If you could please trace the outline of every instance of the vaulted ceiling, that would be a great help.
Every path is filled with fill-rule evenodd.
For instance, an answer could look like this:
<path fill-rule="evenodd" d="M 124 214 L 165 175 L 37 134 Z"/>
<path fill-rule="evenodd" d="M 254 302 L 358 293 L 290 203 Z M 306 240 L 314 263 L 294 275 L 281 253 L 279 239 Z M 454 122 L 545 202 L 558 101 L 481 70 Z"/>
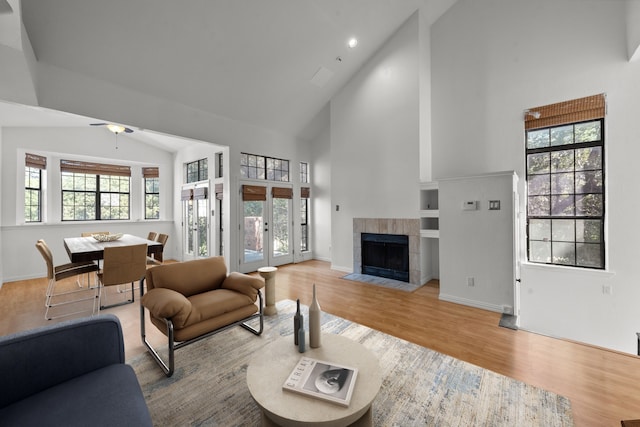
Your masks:
<path fill-rule="evenodd" d="M 405 21 L 419 8 L 429 11 L 427 19 L 433 21 L 456 0 L 191 0 L 182 2 L 171 0 L 55 0 L 21 0 L 21 10 L 23 23 L 37 61 L 61 69 L 122 88 L 148 94 L 218 116 L 304 138 L 310 124 L 331 98 Z M 311 80 L 320 69 L 324 77 L 330 78 L 323 84 Z M 358 37 L 359 43 L 355 50 L 346 46 L 349 37 Z"/>

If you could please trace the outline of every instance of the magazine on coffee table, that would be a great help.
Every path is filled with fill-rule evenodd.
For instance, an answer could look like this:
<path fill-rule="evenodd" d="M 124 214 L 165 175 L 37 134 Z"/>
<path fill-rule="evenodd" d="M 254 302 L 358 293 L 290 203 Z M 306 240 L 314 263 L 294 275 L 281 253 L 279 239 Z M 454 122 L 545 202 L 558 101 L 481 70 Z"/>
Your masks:
<path fill-rule="evenodd" d="M 349 367 L 303 356 L 292 371 L 283 385 L 283 389 L 314 397 L 345 406 L 349 406 L 358 371 L 357 368 Z"/>

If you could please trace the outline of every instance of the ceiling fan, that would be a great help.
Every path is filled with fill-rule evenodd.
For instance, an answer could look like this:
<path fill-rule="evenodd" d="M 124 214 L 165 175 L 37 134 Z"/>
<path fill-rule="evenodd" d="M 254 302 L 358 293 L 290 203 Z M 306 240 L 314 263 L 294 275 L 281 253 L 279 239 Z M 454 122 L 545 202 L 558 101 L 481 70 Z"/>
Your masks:
<path fill-rule="evenodd" d="M 127 127 L 122 126 L 109 123 L 92 123 L 89 125 L 94 126 L 106 126 L 109 130 L 117 135 L 118 134 L 123 132 L 128 133 L 133 133 L 133 130 Z"/>
<path fill-rule="evenodd" d="M 118 134 L 123 133 L 121 132 L 129 133 L 133 133 L 133 130 L 129 128 L 123 126 L 110 123 L 92 123 L 89 125 L 94 126 L 106 126 L 109 130 L 115 134 L 116 142 L 116 147 L 114 148 L 118 149 Z"/>

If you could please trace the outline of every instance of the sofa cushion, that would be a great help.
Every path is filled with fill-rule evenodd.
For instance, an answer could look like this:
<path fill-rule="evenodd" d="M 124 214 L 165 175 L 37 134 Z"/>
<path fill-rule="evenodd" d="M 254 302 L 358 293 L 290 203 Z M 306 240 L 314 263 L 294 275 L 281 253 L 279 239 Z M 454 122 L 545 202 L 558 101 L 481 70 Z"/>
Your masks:
<path fill-rule="evenodd" d="M 232 324 L 243 319 L 245 319 L 258 311 L 257 305 L 254 304 L 250 305 L 246 305 L 234 311 L 187 326 L 182 329 L 176 330 L 173 332 L 175 333 L 174 337 L 176 342 L 187 341 Z M 151 318 L 152 322 L 162 331 L 164 326 L 155 319 Z"/>
<path fill-rule="evenodd" d="M 189 299 L 192 306 L 192 311 L 188 318 L 187 322 L 180 327 L 184 327 L 234 311 L 242 307 L 255 304 L 255 299 L 241 293 L 224 289 L 218 289 L 216 290 L 192 296 Z M 176 324 L 174 327 L 179 328 Z"/>
<path fill-rule="evenodd" d="M 207 258 L 177 263 L 166 264 L 148 269 L 146 275 L 146 280 L 148 289 L 159 288 L 166 288 L 174 290 L 188 297 L 200 293 L 219 288 L 227 275 L 227 270 L 223 257 L 211 257 Z"/>
<path fill-rule="evenodd" d="M 105 426 L 153 426 L 139 383 L 131 366 L 123 364 L 114 364 L 88 373 L 33 395 L 4 408 L 0 409 L 0 424 L 11 426 L 88 426 L 96 427 Z"/>

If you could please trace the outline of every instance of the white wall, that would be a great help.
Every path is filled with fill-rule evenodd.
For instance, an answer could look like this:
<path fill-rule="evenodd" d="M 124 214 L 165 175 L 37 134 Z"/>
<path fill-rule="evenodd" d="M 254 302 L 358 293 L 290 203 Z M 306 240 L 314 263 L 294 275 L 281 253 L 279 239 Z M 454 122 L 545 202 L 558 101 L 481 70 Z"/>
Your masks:
<path fill-rule="evenodd" d="M 515 177 L 513 172 L 499 173 L 439 180 L 439 219 L 440 289 L 440 299 L 460 303 L 494 311 L 513 313 L 514 301 L 514 217 L 513 196 L 515 189 Z M 477 202 L 477 210 L 463 210 L 463 204 L 468 201 Z M 488 210 L 489 200 L 500 201 L 500 210 Z M 473 286 L 469 286 L 468 278 L 473 279 Z"/>
<path fill-rule="evenodd" d="M 333 268 L 350 272 L 353 267 L 353 217 L 381 218 L 417 218 L 419 202 L 419 124 L 418 113 L 419 93 L 418 14 L 414 14 L 390 39 L 331 102 L 331 236 Z M 340 205 L 340 211 L 335 210 L 336 205 Z"/>
<path fill-rule="evenodd" d="M 640 62 L 627 62 L 627 46 L 625 22 L 626 2 L 598 0 L 460 0 L 432 26 L 432 81 L 433 169 L 434 179 L 502 170 L 513 170 L 524 177 L 524 140 L 523 109 L 603 93 L 607 94 L 606 139 L 607 230 L 606 236 L 608 259 L 606 273 L 569 268 L 522 265 L 521 327 L 553 336 L 564 337 L 631 353 L 636 353 L 636 332 L 640 330 L 640 317 L 637 312 L 640 290 L 637 273 L 637 243 L 640 239 L 640 229 L 635 226 L 640 203 L 634 190 L 637 179 L 637 160 L 640 155 L 640 130 L 636 124 L 640 112 Z M 524 184 L 520 184 L 519 191 L 522 210 L 524 206 Z M 603 294 L 604 284 L 612 287 L 613 294 Z M 521 237 L 525 230 L 523 222 L 520 226 Z"/>
<path fill-rule="evenodd" d="M 114 233 L 120 232 L 145 236 L 151 231 L 173 234 L 173 159 L 171 154 L 120 135 L 116 151 L 114 134 L 103 128 L 5 128 L 0 129 L 1 136 L 0 153 L 2 175 L 1 188 L 1 224 L 2 282 L 46 276 L 45 264 L 34 248 L 35 242 L 42 237 L 51 247 L 56 264 L 67 262 L 68 257 L 64 250 L 62 241 L 64 237 L 79 236 L 81 232 L 107 230 Z M 63 158 L 132 165 L 131 188 L 131 221 L 61 222 L 60 179 L 59 160 Z M 47 155 L 45 203 L 47 207 L 46 222 L 35 224 L 23 223 L 24 152 Z M 144 220 L 144 197 L 141 173 L 142 166 L 158 166 L 160 171 L 161 189 L 161 220 Z M 173 251 L 169 248 L 165 256 L 173 258 Z"/>
<path fill-rule="evenodd" d="M 311 156 L 313 160 L 310 165 L 310 169 L 311 180 L 313 184 L 311 188 L 312 204 L 311 216 L 312 232 L 311 238 L 312 242 L 312 249 L 315 259 L 326 261 L 330 262 L 332 245 L 331 238 L 331 218 L 332 214 L 331 191 L 331 167 L 330 134 L 328 126 L 315 140 L 311 142 Z"/>

